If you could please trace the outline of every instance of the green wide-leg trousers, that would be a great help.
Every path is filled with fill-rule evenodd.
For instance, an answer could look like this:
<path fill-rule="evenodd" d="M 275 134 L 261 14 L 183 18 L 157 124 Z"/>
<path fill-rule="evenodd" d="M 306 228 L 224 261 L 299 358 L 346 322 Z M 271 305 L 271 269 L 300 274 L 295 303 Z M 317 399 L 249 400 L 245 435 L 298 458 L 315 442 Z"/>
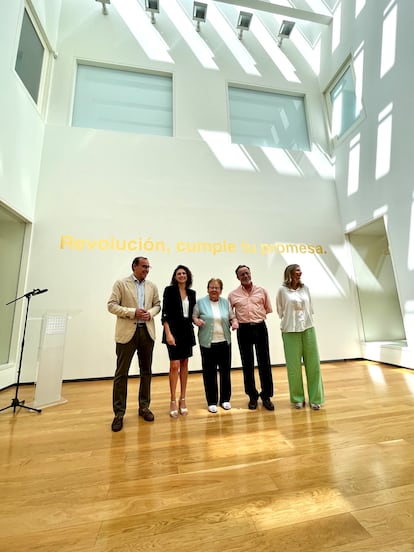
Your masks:
<path fill-rule="evenodd" d="M 313 326 L 302 332 L 282 332 L 282 337 L 287 368 L 287 372 L 290 395 L 290 401 L 293 403 L 300 403 L 305 401 L 305 394 L 303 382 L 302 367 L 302 358 L 305 369 L 309 399 L 310 404 L 322 404 L 324 401 L 324 392 L 320 368 L 320 362 L 315 330 Z"/>

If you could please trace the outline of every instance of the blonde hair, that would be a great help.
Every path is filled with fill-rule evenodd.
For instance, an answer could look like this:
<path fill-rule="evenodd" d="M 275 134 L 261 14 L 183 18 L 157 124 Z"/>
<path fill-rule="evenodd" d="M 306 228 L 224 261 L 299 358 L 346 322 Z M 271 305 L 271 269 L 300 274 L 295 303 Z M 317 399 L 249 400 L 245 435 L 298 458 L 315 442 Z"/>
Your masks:
<path fill-rule="evenodd" d="M 283 285 L 289 288 L 291 288 L 292 278 L 292 274 L 296 269 L 300 267 L 300 265 L 296 264 L 291 264 L 286 267 L 284 273 L 284 278 Z M 304 284 L 299 280 L 298 285 L 298 287 L 303 287 Z"/>

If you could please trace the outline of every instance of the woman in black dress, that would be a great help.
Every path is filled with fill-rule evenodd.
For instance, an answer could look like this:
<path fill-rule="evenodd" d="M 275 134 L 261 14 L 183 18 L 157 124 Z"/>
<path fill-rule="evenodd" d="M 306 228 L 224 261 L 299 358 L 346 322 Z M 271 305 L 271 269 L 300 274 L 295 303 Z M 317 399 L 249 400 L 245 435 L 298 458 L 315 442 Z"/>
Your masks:
<path fill-rule="evenodd" d="M 171 398 L 170 409 L 170 417 L 177 418 L 179 413 L 184 416 L 188 414 L 185 398 L 188 374 L 188 360 L 192 355 L 192 351 L 195 341 L 192 319 L 192 314 L 196 301 L 196 292 L 191 289 L 192 281 L 192 274 L 188 267 L 180 264 L 174 271 L 170 285 L 165 288 L 163 296 L 162 323 L 164 328 L 162 342 L 166 344 L 170 361 L 169 377 Z M 178 379 L 180 380 L 180 394 L 179 403 L 177 408 L 176 391 Z"/>

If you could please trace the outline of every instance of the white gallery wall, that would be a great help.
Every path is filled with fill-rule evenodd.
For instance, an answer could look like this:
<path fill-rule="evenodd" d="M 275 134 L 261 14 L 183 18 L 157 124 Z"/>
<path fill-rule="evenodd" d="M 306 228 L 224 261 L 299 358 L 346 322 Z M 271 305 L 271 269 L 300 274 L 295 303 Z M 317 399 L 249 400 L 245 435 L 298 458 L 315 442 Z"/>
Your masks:
<path fill-rule="evenodd" d="M 334 17 L 332 48 L 323 48 L 321 83 L 323 89 L 348 55 L 352 54 L 355 61 L 357 85 L 361 92 L 365 116 L 360 125 L 335 148 L 335 178 L 344 234 L 383 216 L 386 225 L 390 254 L 395 274 L 397 289 L 408 347 L 397 348 L 393 346 L 368 344 L 363 349 L 364 357 L 393 363 L 413 368 L 414 364 L 414 202 L 414 186 L 412 176 L 412 157 L 414 149 L 412 97 L 414 78 L 411 68 L 411 54 L 414 41 L 411 24 L 414 14 L 414 3 L 401 0 L 381 0 L 374 2 L 340 2 Z"/>
<path fill-rule="evenodd" d="M 21 262 L 20 289 L 22 293 L 26 290 L 28 258 L 30 247 L 30 233 L 34 215 L 42 152 L 45 123 L 46 105 L 39 108 L 34 102 L 14 69 L 15 65 L 24 9 L 24 0 L 17 0 L 3 4 L 0 20 L 0 72 L 1 92 L 0 115 L 0 204 L 27 224 L 25 255 Z M 39 27 L 43 29 L 48 38 L 51 48 L 55 48 L 57 35 L 61 0 L 56 0 L 52 3 L 47 0 L 33 0 L 31 4 L 37 16 Z M 16 382 L 16 369 L 20 352 L 20 341 L 23 324 L 22 318 L 24 310 L 20 301 L 16 306 L 15 324 L 11 344 L 10 363 L 0 366 L 0 389 Z M 7 225 L 1 224 L 1 238 L 5 245 L 3 251 L 7 251 Z M 33 366 L 37 350 L 35 345 L 33 354 L 29 355 L 29 365 Z M 2 278 L 7 278 L 4 269 L 0 280 L 3 289 L 10 289 Z M 13 307 L 2 304 L 0 308 L 9 309 Z"/>
<path fill-rule="evenodd" d="M 194 275 L 194 287 L 200 297 L 206 293 L 206 282 L 212 275 L 223 278 L 225 295 L 238 284 L 233 270 L 240 263 L 250 264 L 255 282 L 268 288 L 273 302 L 287 262 L 301 263 L 305 280 L 313 291 L 322 359 L 360 357 L 360 350 L 356 308 L 348 276 L 349 260 L 340 223 L 332 167 L 327 157 L 320 153 L 327 144 L 318 79 L 295 44 L 286 44 L 301 70 L 292 71 L 288 56 L 275 46 L 270 56 L 252 31 L 239 41 L 233 28 L 230 41 L 224 41 L 213 24 L 206 23 L 198 36 L 189 18 L 187 27 L 179 27 L 186 9 L 191 14 L 191 1 L 164 3 L 154 26 L 140 6 L 140 36 L 135 35 L 118 2 L 112 2 L 108 16 L 103 16 L 98 4 L 73 1 L 63 2 L 51 96 L 43 149 L 32 246 L 29 286 L 49 288 L 49 292 L 37 298 L 33 317 L 45 311 L 68 312 L 70 317 L 65 341 L 64 379 L 110 376 L 114 370 L 114 318 L 105 308 L 114 280 L 129 274 L 132 257 L 147 253 L 152 266 L 150 278 L 158 284 L 161 295 L 178 263 L 188 264 Z M 175 137 L 158 137 L 70 127 L 77 60 L 105 63 L 115 67 L 157 70 L 173 73 Z M 304 153 L 230 145 L 226 86 L 229 82 L 254 85 L 271 90 L 306 93 L 313 151 Z M 272 363 L 284 363 L 277 314 L 269 315 Z M 168 372 L 168 356 L 160 340 L 162 327 L 159 320 L 153 372 Z M 162 40 L 166 47 L 153 52 L 142 40 L 144 33 Z M 190 369 L 201 369 L 197 347 Z M 233 366 L 241 365 L 234 339 Z M 230 7 L 227 16 L 237 19 L 237 9 Z M 29 381 L 31 367 L 26 363 L 25 374 Z M 214 15 L 211 2 L 209 17 Z"/>
<path fill-rule="evenodd" d="M 14 70 L 24 8 L 24 0 L 16 0 L 5 5 L 0 20 L 0 41 L 1 53 L 0 57 L 1 93 L 2 100 L 0 107 L 1 120 L 0 143 L 0 201 L 15 212 L 29 221 L 33 221 L 43 142 L 45 105 L 42 112 L 35 104 Z M 43 28 L 53 49 L 56 45 L 61 0 L 56 0 L 52 3 L 45 0 L 33 0 L 32 4 L 39 21 L 39 26 Z"/>
<path fill-rule="evenodd" d="M 371 100 L 377 105 L 378 86 L 366 82 L 364 101 L 367 113 L 363 124 L 367 150 L 360 163 L 364 170 L 357 196 L 346 193 L 350 142 L 340 143 L 334 166 L 326 153 L 330 146 L 321 92 L 347 55 L 356 49 L 359 33 L 366 36 L 365 47 L 374 57 L 381 30 L 371 31 L 373 17 L 381 27 L 381 14 L 387 2 L 367 3 L 356 19 L 346 11 L 334 26 L 313 25 L 311 41 L 298 31 L 278 49 L 274 37 L 282 18 L 274 17 L 274 28 L 260 26 L 258 18 L 240 42 L 228 22 L 238 19 L 235 6 L 226 6 L 218 12 L 216 3 L 209 2 L 209 19 L 196 34 L 190 18 L 192 2 L 185 0 L 164 2 L 153 26 L 139 2 L 113 0 L 105 17 L 98 2 L 79 0 L 63 0 L 58 28 L 45 130 L 36 141 L 29 195 L 5 185 L 4 202 L 17 203 L 22 213 L 32 211 L 34 221 L 26 288 L 48 288 L 49 292 L 33 298 L 23 381 L 34 381 L 41 320 L 45 312 L 67 313 L 69 317 L 64 356 L 64 379 L 112 376 L 114 369 L 114 318 L 105 308 L 114 280 L 129 274 L 132 257 L 143 254 L 149 257 L 152 268 L 149 277 L 157 284 L 161 295 L 178 263 L 188 264 L 194 275 L 194 286 L 199 296 L 205 295 L 207 279 L 214 276 L 224 279 L 224 296 L 238 284 L 233 270 L 240 262 L 251 266 L 254 282 L 268 288 L 273 302 L 286 264 L 298 261 L 313 295 L 320 350 L 322 360 L 361 357 L 361 340 L 359 312 L 352 283 L 353 271 L 345 237 L 349 224 L 362 224 L 372 219 L 386 186 L 372 178 L 377 115 L 368 109 Z M 174 76 L 174 137 L 161 137 L 70 127 L 77 60 L 117 67 L 167 72 Z M 230 145 L 226 86 L 230 83 L 276 91 L 306 94 L 312 148 L 309 153 Z M 405 304 L 413 298 L 407 258 L 409 223 L 394 206 L 394 234 L 390 234 L 400 294 Z M 268 318 L 272 363 L 284 363 L 277 315 L 273 312 Z M 159 320 L 153 372 L 162 373 L 168 371 L 168 356 L 160 340 L 162 327 Z M 386 180 L 402 176 L 403 168 L 392 163 Z M 197 347 L 189 368 L 201 369 Z M 234 338 L 233 366 L 241 366 Z M 14 66 L 14 48 L 9 45 L 8 64 Z M 393 153 L 402 138 L 393 133 Z M 134 6 L 134 17 L 125 13 L 125 6 Z M 334 45 L 338 24 L 341 31 L 338 47 Z M 389 190 L 389 205 L 397 194 Z M 406 180 L 404 198 L 411 184 Z M 406 315 L 408 338 L 411 326 Z M 33 106 L 29 122 L 36 116 Z"/>

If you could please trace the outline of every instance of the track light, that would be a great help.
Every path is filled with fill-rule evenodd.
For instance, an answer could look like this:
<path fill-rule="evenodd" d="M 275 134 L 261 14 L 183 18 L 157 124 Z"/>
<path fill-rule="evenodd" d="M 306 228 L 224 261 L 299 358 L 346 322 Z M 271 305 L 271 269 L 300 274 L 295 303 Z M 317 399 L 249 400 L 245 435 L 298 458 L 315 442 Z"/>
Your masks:
<path fill-rule="evenodd" d="M 102 11 L 103 15 L 108 15 L 108 13 L 106 5 L 108 5 L 110 4 L 110 0 L 96 0 L 96 1 L 101 3 L 102 5 Z"/>
<path fill-rule="evenodd" d="M 295 25 L 295 22 L 284 20 L 283 20 L 281 25 L 279 31 L 277 39 L 277 44 L 280 48 L 282 43 L 282 42 L 285 38 L 289 38 L 292 31 Z"/>
<path fill-rule="evenodd" d="M 156 20 L 155 19 L 155 13 L 159 13 L 159 0 L 145 0 L 145 10 L 151 13 L 151 23 L 155 25 Z"/>
<path fill-rule="evenodd" d="M 196 31 L 200 33 L 200 23 L 206 21 L 207 8 L 207 4 L 202 2 L 194 1 L 193 8 L 193 20 L 196 21 Z"/>
<path fill-rule="evenodd" d="M 249 29 L 253 14 L 248 12 L 243 12 L 242 10 L 239 14 L 239 16 L 237 24 L 237 29 L 239 30 L 238 37 L 241 41 L 243 32 L 244 31 L 250 30 Z"/>

